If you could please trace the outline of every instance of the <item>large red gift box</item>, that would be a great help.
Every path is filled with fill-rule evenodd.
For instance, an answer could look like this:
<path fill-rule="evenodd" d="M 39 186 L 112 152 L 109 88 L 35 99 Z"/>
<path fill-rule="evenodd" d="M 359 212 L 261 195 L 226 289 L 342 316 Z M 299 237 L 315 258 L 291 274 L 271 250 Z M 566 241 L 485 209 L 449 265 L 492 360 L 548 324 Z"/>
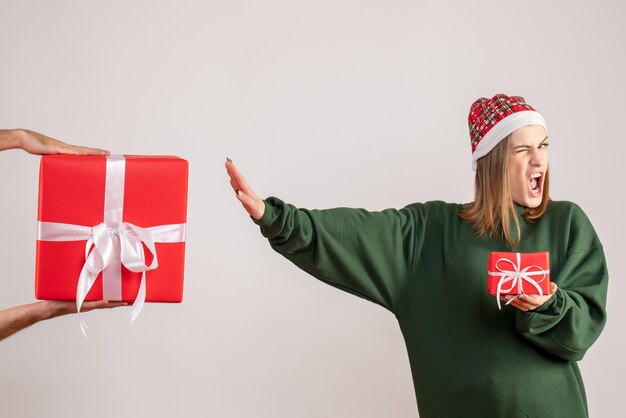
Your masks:
<path fill-rule="evenodd" d="M 506 252 L 491 252 L 489 256 L 488 267 L 488 289 L 489 293 L 496 296 L 525 294 L 546 295 L 550 294 L 550 285 L 549 252 L 526 253 Z"/>
<path fill-rule="evenodd" d="M 40 169 L 38 221 L 39 225 L 36 259 L 35 297 L 39 299 L 64 300 L 76 300 L 77 286 L 88 256 L 95 252 L 98 229 L 109 243 L 117 241 L 118 267 L 111 263 L 110 271 L 117 272 L 117 279 L 103 287 L 103 273 L 93 272 L 95 281 L 86 294 L 85 300 L 112 300 L 135 301 L 142 279 L 142 272 L 128 270 L 119 259 L 120 238 L 116 228 L 120 225 L 129 237 L 149 237 L 135 240 L 139 251 L 145 250 L 145 264 L 150 265 L 154 258 L 148 243 L 153 238 L 158 267 L 145 272 L 145 300 L 152 302 L 182 302 L 185 251 L 184 232 L 186 221 L 188 162 L 178 157 L 154 156 L 84 156 L 50 155 L 42 157 Z M 57 233 L 51 238 L 50 229 L 77 228 L 87 231 L 85 236 Z M 160 237 L 165 229 L 166 238 Z"/>

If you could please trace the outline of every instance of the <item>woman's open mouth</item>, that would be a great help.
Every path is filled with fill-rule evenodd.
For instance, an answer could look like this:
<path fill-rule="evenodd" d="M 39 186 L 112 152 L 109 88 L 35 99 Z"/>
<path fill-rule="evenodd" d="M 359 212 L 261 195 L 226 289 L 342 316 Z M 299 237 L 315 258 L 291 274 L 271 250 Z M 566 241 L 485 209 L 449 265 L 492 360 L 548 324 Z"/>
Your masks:
<path fill-rule="evenodd" d="M 543 174 L 541 173 L 534 173 L 529 177 L 528 184 L 532 195 L 536 197 L 541 197 L 543 178 Z"/>

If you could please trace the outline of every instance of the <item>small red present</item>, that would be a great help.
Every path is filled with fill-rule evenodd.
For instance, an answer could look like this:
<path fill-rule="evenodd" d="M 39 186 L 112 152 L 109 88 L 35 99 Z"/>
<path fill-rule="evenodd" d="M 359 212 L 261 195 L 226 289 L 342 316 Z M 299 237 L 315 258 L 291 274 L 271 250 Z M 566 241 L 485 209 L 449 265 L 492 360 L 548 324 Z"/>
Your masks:
<path fill-rule="evenodd" d="M 37 253 L 36 260 L 35 297 L 39 299 L 76 300 L 78 307 L 85 300 L 106 300 L 135 302 L 134 317 L 138 314 L 144 301 L 155 302 L 182 302 L 183 288 L 188 162 L 178 157 L 152 156 L 84 156 L 50 155 L 42 157 L 40 168 Z"/>
<path fill-rule="evenodd" d="M 491 252 L 489 256 L 488 267 L 488 289 L 489 293 L 497 297 L 498 304 L 502 295 L 517 295 L 521 294 L 542 295 L 550 294 L 549 252 L 526 253 L 504 252 Z"/>

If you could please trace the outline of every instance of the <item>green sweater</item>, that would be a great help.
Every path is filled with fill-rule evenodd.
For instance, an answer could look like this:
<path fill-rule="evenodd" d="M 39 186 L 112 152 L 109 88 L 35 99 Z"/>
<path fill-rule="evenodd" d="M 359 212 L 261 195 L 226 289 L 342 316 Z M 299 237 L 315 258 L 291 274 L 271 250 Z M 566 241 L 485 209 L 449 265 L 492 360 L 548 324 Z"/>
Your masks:
<path fill-rule="evenodd" d="M 299 209 L 274 197 L 266 199 L 264 216 L 257 223 L 273 248 L 302 269 L 329 284 L 381 305 L 395 314 L 404 337 L 410 362 L 420 417 L 561 417 L 574 418 L 588 416 L 585 391 L 577 363 L 600 334 L 606 321 L 605 305 L 608 275 L 602 246 L 591 224 L 581 209 L 571 202 L 551 202 L 543 217 L 531 224 L 521 218 L 522 243 L 513 250 L 503 240 L 476 236 L 469 224 L 459 218 L 460 205 L 438 201 L 412 204 L 400 210 L 391 209 L 378 212 L 344 208 L 321 210 Z M 523 312 L 511 306 L 498 310 L 495 298 L 487 293 L 487 260 L 490 251 L 550 252 L 550 279 L 558 285 L 557 293 L 536 311 Z"/>

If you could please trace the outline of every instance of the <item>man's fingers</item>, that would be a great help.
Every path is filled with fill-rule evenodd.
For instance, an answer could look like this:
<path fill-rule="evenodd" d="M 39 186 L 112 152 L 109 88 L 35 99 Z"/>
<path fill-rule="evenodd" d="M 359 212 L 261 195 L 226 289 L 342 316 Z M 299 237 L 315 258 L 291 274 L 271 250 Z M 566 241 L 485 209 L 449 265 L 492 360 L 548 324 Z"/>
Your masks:
<path fill-rule="evenodd" d="M 97 148 L 70 145 L 68 144 L 63 144 L 60 148 L 61 152 L 65 154 L 80 155 L 86 155 L 105 156 L 110 155 L 110 151 Z"/>
<path fill-rule="evenodd" d="M 125 306 L 129 306 L 130 304 L 129 302 L 121 301 L 114 301 L 112 302 L 110 301 L 105 304 L 104 308 L 111 308 Z"/>
<path fill-rule="evenodd" d="M 111 152 L 110 151 L 97 148 L 85 147 L 77 147 L 77 151 L 78 155 L 86 155 L 103 156 L 107 156 L 111 154 Z"/>
<path fill-rule="evenodd" d="M 25 135 L 23 141 L 24 145 L 23 148 L 28 152 L 38 154 L 58 154 L 81 155 L 90 155 L 103 156 L 110 155 L 110 152 L 102 149 L 82 146 L 69 144 L 58 139 L 50 137 L 34 131 L 24 131 Z"/>
<path fill-rule="evenodd" d="M 118 301 L 97 300 L 99 301 L 90 301 L 84 302 L 81 308 L 81 312 L 91 311 L 97 309 L 105 309 L 119 307 L 124 306 L 128 306 L 128 302 Z"/>

